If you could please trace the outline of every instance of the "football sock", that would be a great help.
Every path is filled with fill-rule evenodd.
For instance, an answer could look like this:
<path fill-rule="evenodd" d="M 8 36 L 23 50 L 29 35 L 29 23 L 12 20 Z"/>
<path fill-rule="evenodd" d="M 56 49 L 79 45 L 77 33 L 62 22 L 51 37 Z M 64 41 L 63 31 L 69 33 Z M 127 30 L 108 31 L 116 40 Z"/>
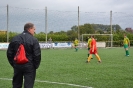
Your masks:
<path fill-rule="evenodd" d="M 91 53 L 88 58 L 88 63 L 91 59 L 92 57 Z"/>
<path fill-rule="evenodd" d="M 78 48 L 76 48 L 76 51 L 78 51 Z"/>
<path fill-rule="evenodd" d="M 100 57 L 97 53 L 96 55 L 96 59 L 97 57 L 98 61 L 101 61 Z"/>
<path fill-rule="evenodd" d="M 129 55 L 129 51 L 127 49 L 126 51 L 126 55 Z"/>
<path fill-rule="evenodd" d="M 88 58 L 89 56 L 91 54 L 88 54 Z"/>
<path fill-rule="evenodd" d="M 75 48 L 75 51 L 78 51 L 78 48 Z"/>
<path fill-rule="evenodd" d="M 129 51 L 127 51 L 128 56 L 129 55 Z"/>

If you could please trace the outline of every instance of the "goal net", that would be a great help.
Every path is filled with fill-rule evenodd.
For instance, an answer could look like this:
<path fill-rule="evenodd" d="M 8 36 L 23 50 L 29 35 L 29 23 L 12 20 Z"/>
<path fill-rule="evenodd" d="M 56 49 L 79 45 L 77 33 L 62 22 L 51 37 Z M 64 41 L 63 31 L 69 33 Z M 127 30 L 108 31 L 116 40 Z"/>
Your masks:
<path fill-rule="evenodd" d="M 103 48 L 108 47 L 112 47 L 113 38 L 112 34 L 82 34 L 82 47 L 85 47 L 87 43 L 88 39 L 88 37 L 91 37 L 89 36 L 94 35 L 95 38 L 97 42 L 97 47 L 103 47 L 101 48 L 105 47 Z"/>

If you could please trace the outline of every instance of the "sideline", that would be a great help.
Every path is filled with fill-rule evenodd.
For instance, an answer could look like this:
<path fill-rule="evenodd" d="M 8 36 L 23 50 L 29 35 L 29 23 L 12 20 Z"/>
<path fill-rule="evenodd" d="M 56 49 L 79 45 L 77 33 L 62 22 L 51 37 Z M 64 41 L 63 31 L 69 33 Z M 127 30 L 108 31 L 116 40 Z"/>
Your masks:
<path fill-rule="evenodd" d="M 47 81 L 35 80 L 35 82 L 48 83 L 54 84 L 65 85 L 78 87 L 83 88 L 94 88 L 92 87 L 85 86 L 74 84 L 65 83 L 55 82 Z M 0 78 L 0 80 L 11 80 L 13 79 L 5 78 Z"/>

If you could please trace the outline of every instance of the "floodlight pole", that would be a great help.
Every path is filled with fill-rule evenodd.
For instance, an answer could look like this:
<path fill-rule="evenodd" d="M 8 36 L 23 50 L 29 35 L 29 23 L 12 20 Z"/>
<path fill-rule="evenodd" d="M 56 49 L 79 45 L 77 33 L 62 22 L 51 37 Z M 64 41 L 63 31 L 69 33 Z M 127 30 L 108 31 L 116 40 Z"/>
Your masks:
<path fill-rule="evenodd" d="M 46 35 L 45 40 L 47 44 L 47 7 L 45 7 L 45 33 Z"/>
<path fill-rule="evenodd" d="M 110 11 L 110 22 L 111 34 L 111 48 L 113 45 L 113 41 L 112 28 L 112 11 Z"/>
<path fill-rule="evenodd" d="M 80 40 L 80 34 L 79 23 L 79 5 L 78 7 L 78 40 Z"/>
<path fill-rule="evenodd" d="M 8 26 L 9 24 L 8 25 L 9 19 L 9 10 L 8 12 L 9 9 L 7 4 L 7 44 L 9 41 L 9 37 Z"/>

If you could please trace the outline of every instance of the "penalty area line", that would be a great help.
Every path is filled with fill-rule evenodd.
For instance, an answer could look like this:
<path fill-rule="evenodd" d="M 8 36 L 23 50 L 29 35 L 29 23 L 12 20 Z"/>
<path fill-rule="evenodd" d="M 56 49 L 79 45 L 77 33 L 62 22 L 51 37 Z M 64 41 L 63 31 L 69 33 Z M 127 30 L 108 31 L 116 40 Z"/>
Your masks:
<path fill-rule="evenodd" d="M 65 85 L 78 87 L 83 88 L 94 88 L 92 87 L 85 86 L 74 84 L 65 83 L 55 82 L 47 81 L 35 80 L 35 82 L 46 83 L 54 84 Z M 13 79 L 5 78 L 0 78 L 0 80 L 11 80 Z"/>

